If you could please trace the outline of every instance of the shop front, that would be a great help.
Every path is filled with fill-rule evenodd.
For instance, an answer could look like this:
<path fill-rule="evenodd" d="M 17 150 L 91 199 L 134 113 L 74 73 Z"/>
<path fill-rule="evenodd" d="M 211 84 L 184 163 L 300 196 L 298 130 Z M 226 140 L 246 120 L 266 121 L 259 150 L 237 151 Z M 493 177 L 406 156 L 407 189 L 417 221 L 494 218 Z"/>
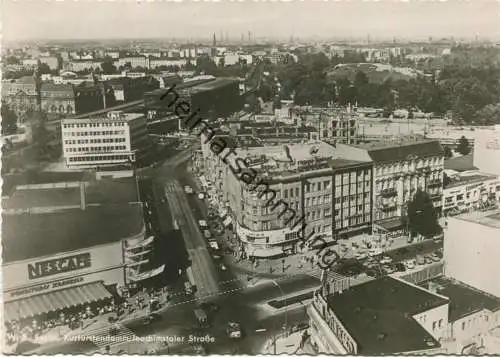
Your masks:
<path fill-rule="evenodd" d="M 125 274 L 121 241 L 113 244 L 60 254 L 47 258 L 38 258 L 10 263 L 3 266 L 3 283 L 4 312 L 5 322 L 20 320 L 59 313 L 65 310 L 112 299 L 118 286 L 123 286 Z"/>

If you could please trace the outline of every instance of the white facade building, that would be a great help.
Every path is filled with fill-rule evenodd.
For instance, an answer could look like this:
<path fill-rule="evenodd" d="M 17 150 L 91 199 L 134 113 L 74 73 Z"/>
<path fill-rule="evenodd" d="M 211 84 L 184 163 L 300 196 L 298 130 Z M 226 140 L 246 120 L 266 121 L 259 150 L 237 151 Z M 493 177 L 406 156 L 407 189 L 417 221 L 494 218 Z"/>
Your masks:
<path fill-rule="evenodd" d="M 145 154 L 149 146 L 146 119 L 143 114 L 126 114 L 120 111 L 111 111 L 106 117 L 79 119 L 64 119 L 61 124 L 62 128 L 62 137 L 63 153 L 67 167 L 78 167 L 83 168 L 98 167 L 128 164 L 130 160 L 135 161 Z"/>
<path fill-rule="evenodd" d="M 475 171 L 467 171 L 462 173 L 458 173 L 450 177 L 452 181 L 443 191 L 443 214 L 473 210 L 487 207 L 493 203 L 497 203 L 500 199 L 500 180 L 498 176 L 483 173 Z"/>

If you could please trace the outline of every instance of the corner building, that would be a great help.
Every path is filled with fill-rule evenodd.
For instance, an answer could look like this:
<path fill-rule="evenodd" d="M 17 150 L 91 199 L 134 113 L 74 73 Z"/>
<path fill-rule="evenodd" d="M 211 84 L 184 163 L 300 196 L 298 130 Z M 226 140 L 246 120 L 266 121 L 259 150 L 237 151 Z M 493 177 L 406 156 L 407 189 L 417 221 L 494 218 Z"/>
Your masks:
<path fill-rule="evenodd" d="M 372 219 L 372 161 L 358 161 L 336 158 L 335 148 L 323 142 L 311 142 L 300 144 L 260 146 L 258 142 L 241 142 L 235 137 L 225 136 L 219 138 L 225 141 L 236 154 L 227 158 L 228 164 L 221 161 L 227 151 L 215 156 L 206 145 L 202 150 L 206 157 L 207 179 L 213 184 L 218 195 L 215 199 L 226 207 L 230 213 L 236 233 L 247 255 L 262 258 L 270 258 L 299 252 L 307 247 L 302 244 L 300 230 L 304 227 L 305 238 L 321 237 L 327 242 L 353 234 L 371 231 Z M 234 161 L 237 157 L 247 161 L 247 167 L 255 171 L 262 180 L 255 180 L 256 186 L 247 184 L 231 171 L 231 166 L 237 167 Z"/>

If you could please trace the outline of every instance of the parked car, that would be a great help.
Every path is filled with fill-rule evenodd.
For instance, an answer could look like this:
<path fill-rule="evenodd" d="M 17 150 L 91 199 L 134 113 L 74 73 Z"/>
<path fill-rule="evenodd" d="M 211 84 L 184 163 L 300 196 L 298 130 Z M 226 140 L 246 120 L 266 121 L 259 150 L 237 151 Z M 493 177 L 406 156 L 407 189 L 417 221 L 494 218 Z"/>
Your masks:
<path fill-rule="evenodd" d="M 379 270 L 381 269 L 374 268 L 373 269 L 369 269 L 365 271 L 368 276 L 376 278 L 383 276 L 383 273 Z"/>
<path fill-rule="evenodd" d="M 419 256 L 416 257 L 416 264 L 418 265 L 422 265 L 426 264 L 426 261 L 424 256 L 419 255 Z"/>
<path fill-rule="evenodd" d="M 434 262 L 438 262 L 440 261 L 442 257 L 435 253 L 432 253 L 430 256 L 430 257 Z"/>
<path fill-rule="evenodd" d="M 416 261 L 415 259 L 412 259 L 408 260 L 403 263 L 408 270 L 414 269 L 416 265 Z"/>
<path fill-rule="evenodd" d="M 383 256 L 380 261 L 381 264 L 388 264 L 392 263 L 393 259 L 388 256 Z"/>
<path fill-rule="evenodd" d="M 402 272 L 406 271 L 406 268 L 404 264 L 400 262 L 394 264 L 394 268 L 397 270 L 395 271 Z"/>
<path fill-rule="evenodd" d="M 227 268 L 224 264 L 220 264 L 220 268 L 222 271 L 226 271 L 227 269 Z"/>
<path fill-rule="evenodd" d="M 292 326 L 291 331 L 292 333 L 307 329 L 309 328 L 309 324 L 304 322 L 300 323 L 299 323 Z"/>
<path fill-rule="evenodd" d="M 215 312 L 219 311 L 220 307 L 216 303 L 212 302 L 205 302 L 201 304 L 200 303 L 200 307 L 205 311 L 210 312 Z"/>
<path fill-rule="evenodd" d="M 391 266 L 393 265 L 387 264 L 385 265 L 383 265 L 382 268 L 385 273 L 390 274 L 394 273 L 396 271 L 395 267 Z"/>
<path fill-rule="evenodd" d="M 425 257 L 424 255 L 425 264 L 430 264 L 434 262 L 434 261 L 430 255 L 426 255 Z"/>
<path fill-rule="evenodd" d="M 370 249 L 368 253 L 369 256 L 372 257 L 382 254 L 382 250 L 380 249 Z"/>

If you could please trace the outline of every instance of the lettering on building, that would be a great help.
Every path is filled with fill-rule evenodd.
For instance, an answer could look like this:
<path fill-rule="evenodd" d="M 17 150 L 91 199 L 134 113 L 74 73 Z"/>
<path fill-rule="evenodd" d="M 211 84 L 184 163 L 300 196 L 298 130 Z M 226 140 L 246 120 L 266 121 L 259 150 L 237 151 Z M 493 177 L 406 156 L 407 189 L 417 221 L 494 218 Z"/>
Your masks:
<path fill-rule="evenodd" d="M 90 253 L 84 253 L 76 255 L 60 258 L 47 260 L 39 262 L 32 264 L 28 264 L 28 276 L 30 280 L 48 276 L 58 274 L 89 268 L 91 267 L 91 257 Z"/>
<path fill-rule="evenodd" d="M 44 292 L 50 290 L 61 287 L 64 287 L 78 283 L 84 282 L 84 277 L 75 278 L 58 281 L 51 283 L 43 284 L 35 286 L 28 288 L 21 289 L 11 292 L 10 295 L 12 298 L 20 296 L 29 295 L 36 293 Z"/>

